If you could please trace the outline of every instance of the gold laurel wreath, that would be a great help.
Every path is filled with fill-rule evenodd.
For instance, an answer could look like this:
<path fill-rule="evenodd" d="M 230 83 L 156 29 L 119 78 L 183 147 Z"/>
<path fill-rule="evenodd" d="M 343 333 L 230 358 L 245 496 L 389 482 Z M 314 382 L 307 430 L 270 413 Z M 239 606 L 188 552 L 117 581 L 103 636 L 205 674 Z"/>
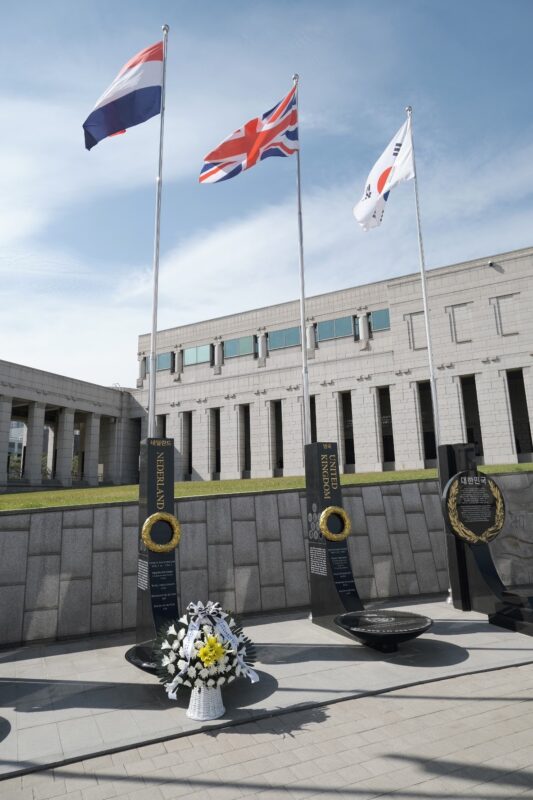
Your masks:
<path fill-rule="evenodd" d="M 141 535 L 142 540 L 146 547 L 153 552 L 162 553 L 169 552 L 177 547 L 181 537 L 181 531 L 180 524 L 174 515 L 166 512 L 158 512 L 149 516 L 145 521 L 142 528 Z M 151 534 L 153 526 L 159 521 L 167 523 L 170 527 L 172 531 L 172 538 L 165 544 L 159 544 L 153 541 Z"/>
<path fill-rule="evenodd" d="M 461 522 L 458 514 L 457 497 L 459 490 L 459 480 L 454 481 L 449 491 L 447 502 L 447 508 L 449 519 L 453 532 L 463 539 L 472 544 L 482 543 L 487 543 L 493 539 L 499 534 L 503 527 L 505 519 L 505 514 L 503 496 L 498 486 L 489 478 L 487 480 L 489 488 L 496 502 L 495 515 L 494 524 L 480 535 L 477 535 Z"/>
<path fill-rule="evenodd" d="M 330 506 L 323 510 L 320 516 L 319 523 L 319 527 L 322 534 L 327 540 L 334 542 L 344 541 L 349 535 L 351 531 L 351 523 L 350 519 L 343 508 L 334 506 Z M 328 529 L 327 524 L 331 515 L 338 515 L 342 520 L 343 524 L 343 528 L 342 532 L 337 534 L 333 533 Z"/>

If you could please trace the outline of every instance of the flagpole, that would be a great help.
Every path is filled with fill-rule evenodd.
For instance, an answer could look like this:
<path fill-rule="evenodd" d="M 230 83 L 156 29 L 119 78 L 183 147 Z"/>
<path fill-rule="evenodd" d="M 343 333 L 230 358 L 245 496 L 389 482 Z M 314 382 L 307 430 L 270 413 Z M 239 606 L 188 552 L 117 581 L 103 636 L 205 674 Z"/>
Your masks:
<path fill-rule="evenodd" d="M 430 379 L 430 388 L 432 400 L 434 426 L 435 430 L 435 444 L 438 464 L 438 447 L 440 443 L 440 432 L 438 404 L 436 381 L 434 369 L 431 336 L 431 330 L 428 303 L 427 298 L 427 286 L 424 249 L 421 228 L 419 198 L 417 174 L 415 156 L 414 139 L 412 129 L 412 106 L 406 107 L 407 116 L 411 124 L 411 137 L 416 211 L 421 279 L 423 303 L 427 344 Z"/>
<path fill-rule="evenodd" d="M 152 328 L 151 333 L 149 382 L 148 419 L 148 438 L 154 438 L 156 434 L 156 349 L 157 327 L 158 295 L 159 262 L 160 244 L 160 226 L 163 156 L 164 124 L 165 102 L 166 72 L 167 43 L 169 27 L 166 23 L 162 26 L 163 36 L 163 63 L 161 97 L 159 152 L 158 174 L 156 180 L 156 201 L 155 220 L 153 266 Z"/>
<path fill-rule="evenodd" d="M 302 365 L 303 408 L 304 428 L 304 444 L 311 444 L 311 424 L 310 401 L 308 371 L 306 332 L 305 297 L 304 257 L 303 248 L 303 236 L 301 192 L 300 148 L 299 143 L 299 129 L 298 131 L 298 147 L 296 151 L 297 175 L 298 232 L 299 232 L 299 262 L 300 284 L 300 317 L 301 339 Z M 293 74 L 293 83 L 296 88 L 296 102 L 298 107 L 298 88 L 299 74 Z"/>

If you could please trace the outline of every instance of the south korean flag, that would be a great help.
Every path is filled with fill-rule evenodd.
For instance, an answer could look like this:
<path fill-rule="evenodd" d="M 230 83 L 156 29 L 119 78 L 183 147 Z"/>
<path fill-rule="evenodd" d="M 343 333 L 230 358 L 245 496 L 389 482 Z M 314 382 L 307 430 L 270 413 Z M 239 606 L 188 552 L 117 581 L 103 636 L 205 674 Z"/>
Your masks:
<path fill-rule="evenodd" d="M 390 190 L 399 182 L 413 179 L 415 175 L 411 131 L 411 121 L 410 116 L 393 138 L 370 172 L 366 181 L 362 198 L 353 209 L 354 217 L 365 231 L 379 226 L 382 220 L 386 203 Z"/>

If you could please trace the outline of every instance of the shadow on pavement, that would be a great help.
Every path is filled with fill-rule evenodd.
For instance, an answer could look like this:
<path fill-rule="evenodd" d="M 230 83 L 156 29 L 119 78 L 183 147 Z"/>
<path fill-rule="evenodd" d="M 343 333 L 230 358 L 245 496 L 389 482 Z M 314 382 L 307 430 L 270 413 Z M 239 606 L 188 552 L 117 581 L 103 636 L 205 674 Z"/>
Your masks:
<path fill-rule="evenodd" d="M 256 647 L 258 659 L 262 664 L 268 665 L 319 662 L 389 661 L 400 665 L 408 660 L 409 665 L 425 668 L 435 666 L 442 667 L 456 664 L 466 661 L 469 657 L 468 650 L 455 644 L 428 638 L 421 637 L 413 641 L 402 644 L 397 652 L 384 654 L 360 644 L 323 645 L 262 643 Z"/>
<path fill-rule="evenodd" d="M 12 708 L 19 713 L 32 713 L 76 708 L 85 709 L 119 709 L 132 710 L 136 709 L 169 710 L 178 707 L 187 708 L 189 700 L 189 690 L 179 692 L 177 701 L 169 700 L 163 688 L 154 677 L 154 684 L 118 683 L 56 679 L 0 678 L 0 706 Z M 245 707 L 268 698 L 277 688 L 277 682 L 269 673 L 259 672 L 260 681 L 253 685 L 244 679 L 236 681 L 223 690 L 232 707 Z M 0 717 L 0 741 L 2 732 Z"/>
<path fill-rule="evenodd" d="M 4 740 L 9 734 L 11 730 L 11 725 L 7 719 L 0 717 L 0 742 Z"/>

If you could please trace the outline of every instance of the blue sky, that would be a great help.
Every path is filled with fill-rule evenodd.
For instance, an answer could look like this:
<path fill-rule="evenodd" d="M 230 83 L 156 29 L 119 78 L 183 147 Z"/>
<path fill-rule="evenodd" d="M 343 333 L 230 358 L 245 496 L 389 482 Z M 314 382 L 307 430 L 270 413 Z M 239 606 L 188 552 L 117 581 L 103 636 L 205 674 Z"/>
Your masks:
<path fill-rule="evenodd" d="M 175 0 L 113 0 L 30 2 L 3 7 L 0 54 L 0 270 L 3 288 L 1 358 L 104 384 L 134 385 L 137 372 L 137 336 L 149 329 L 158 117 L 85 152 L 81 125 L 104 89 L 131 55 L 160 38 L 161 24 L 170 24 L 161 251 L 159 327 L 164 328 L 296 298 L 299 292 L 294 158 L 269 160 L 220 185 L 198 185 L 203 155 L 247 120 L 266 111 L 289 90 L 293 71 L 300 73 L 300 128 L 306 280 L 309 295 L 417 271 L 418 259 L 412 182 L 393 189 L 381 228 L 364 233 L 351 217 L 369 169 L 404 120 L 406 104 L 414 106 L 414 133 L 427 264 L 431 267 L 533 245 L 533 152 L 532 51 L 533 4 L 527 0 L 387 0 L 372 5 L 358 0 L 179 3 Z"/>

